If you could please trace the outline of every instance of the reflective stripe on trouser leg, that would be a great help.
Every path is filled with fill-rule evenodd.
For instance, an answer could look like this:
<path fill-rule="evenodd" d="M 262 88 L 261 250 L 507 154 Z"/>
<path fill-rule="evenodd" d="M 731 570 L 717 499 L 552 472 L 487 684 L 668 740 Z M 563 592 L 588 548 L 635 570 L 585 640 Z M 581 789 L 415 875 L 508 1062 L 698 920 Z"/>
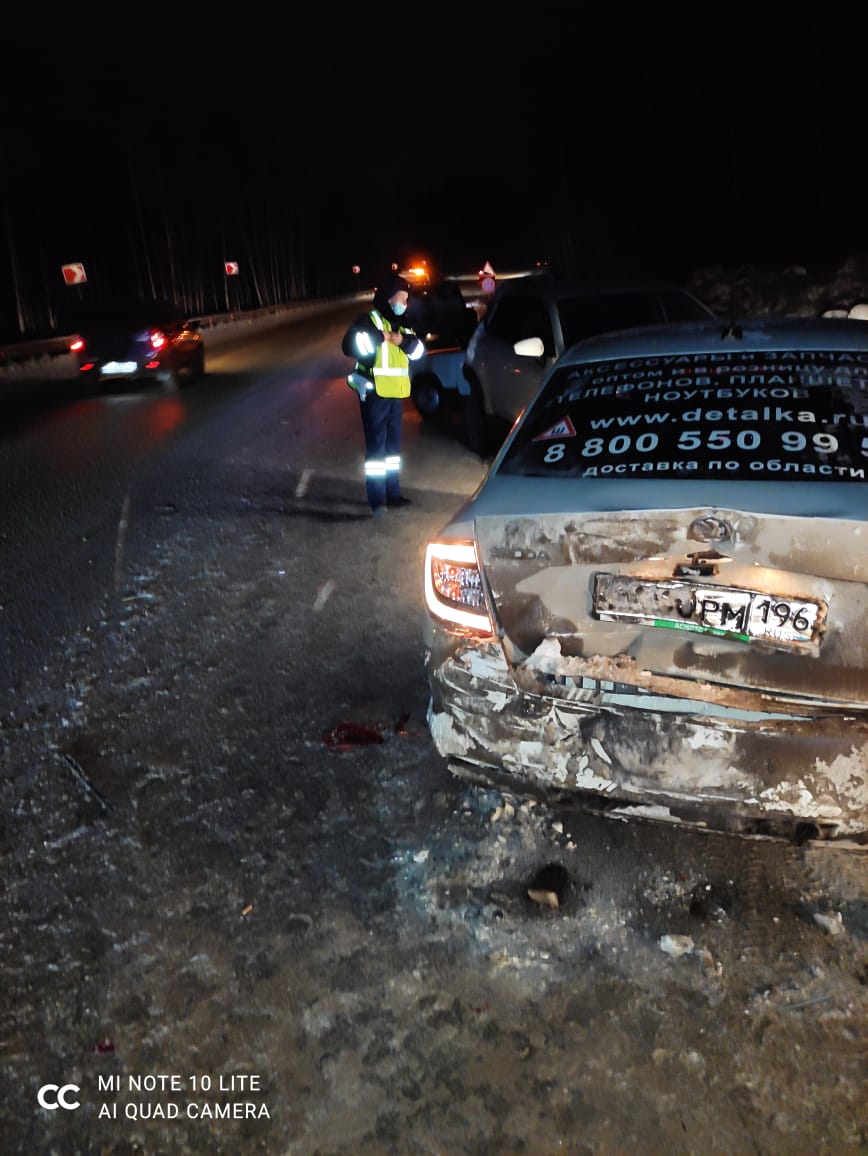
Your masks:
<path fill-rule="evenodd" d="M 381 459 L 374 460 L 368 459 L 365 464 L 366 489 L 368 502 L 372 509 L 386 504 L 386 486 L 387 470 L 385 462 Z"/>

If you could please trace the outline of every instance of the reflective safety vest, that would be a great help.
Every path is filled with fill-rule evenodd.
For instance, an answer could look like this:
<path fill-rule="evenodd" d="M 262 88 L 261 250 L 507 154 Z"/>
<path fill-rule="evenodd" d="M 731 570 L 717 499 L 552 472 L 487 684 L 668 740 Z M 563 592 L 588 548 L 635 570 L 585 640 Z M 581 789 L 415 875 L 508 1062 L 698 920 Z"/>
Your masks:
<path fill-rule="evenodd" d="M 409 372 L 409 359 L 402 348 L 387 341 L 383 341 L 377 353 L 376 359 L 371 369 L 374 380 L 376 392 L 379 396 L 391 398 L 405 398 L 411 395 L 411 382 Z M 374 325 L 383 333 L 391 332 L 391 325 L 378 311 L 372 310 L 369 315 Z M 398 332 L 409 332 L 401 327 Z"/>

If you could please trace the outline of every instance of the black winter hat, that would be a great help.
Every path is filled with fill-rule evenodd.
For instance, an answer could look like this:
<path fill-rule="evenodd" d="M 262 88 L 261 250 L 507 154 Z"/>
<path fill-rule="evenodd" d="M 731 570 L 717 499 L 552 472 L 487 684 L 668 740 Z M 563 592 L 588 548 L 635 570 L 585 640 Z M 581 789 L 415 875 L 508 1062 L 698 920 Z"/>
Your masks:
<path fill-rule="evenodd" d="M 387 308 L 391 298 L 396 293 L 402 290 L 410 294 L 410 284 L 396 273 L 391 272 L 380 280 L 375 291 L 374 302 L 381 308 Z"/>

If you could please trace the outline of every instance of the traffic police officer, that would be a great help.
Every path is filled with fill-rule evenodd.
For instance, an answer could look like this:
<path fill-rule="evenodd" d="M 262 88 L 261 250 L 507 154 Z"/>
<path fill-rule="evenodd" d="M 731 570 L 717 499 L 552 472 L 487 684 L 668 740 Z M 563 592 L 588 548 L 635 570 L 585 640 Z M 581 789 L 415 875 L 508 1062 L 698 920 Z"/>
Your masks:
<path fill-rule="evenodd" d="M 425 353 L 424 343 L 411 328 L 400 324 L 407 307 L 410 287 L 407 280 L 390 273 L 375 290 L 372 309 L 355 320 L 344 335 L 341 348 L 344 354 L 355 359 L 355 369 L 347 376 L 347 383 L 358 393 L 365 444 L 365 472 L 367 497 L 374 518 L 382 518 L 388 507 L 408 506 L 411 501 L 401 495 L 400 482 L 403 400 L 412 392 L 408 365 Z"/>

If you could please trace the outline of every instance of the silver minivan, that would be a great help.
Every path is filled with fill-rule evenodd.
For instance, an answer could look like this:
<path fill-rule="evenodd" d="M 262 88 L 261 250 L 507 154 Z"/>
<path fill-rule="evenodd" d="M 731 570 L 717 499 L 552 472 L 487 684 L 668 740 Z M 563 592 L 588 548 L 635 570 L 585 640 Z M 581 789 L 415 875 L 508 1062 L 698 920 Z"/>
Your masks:
<path fill-rule="evenodd" d="M 479 322 L 466 350 L 462 371 L 470 389 L 466 407 L 466 440 L 471 449 L 484 457 L 497 448 L 508 428 L 535 393 L 546 373 L 563 353 L 578 342 L 607 332 L 677 321 L 714 320 L 715 314 L 689 291 L 677 285 L 646 282 L 558 282 L 545 275 L 532 275 L 505 283 L 495 295 L 484 318 Z"/>

